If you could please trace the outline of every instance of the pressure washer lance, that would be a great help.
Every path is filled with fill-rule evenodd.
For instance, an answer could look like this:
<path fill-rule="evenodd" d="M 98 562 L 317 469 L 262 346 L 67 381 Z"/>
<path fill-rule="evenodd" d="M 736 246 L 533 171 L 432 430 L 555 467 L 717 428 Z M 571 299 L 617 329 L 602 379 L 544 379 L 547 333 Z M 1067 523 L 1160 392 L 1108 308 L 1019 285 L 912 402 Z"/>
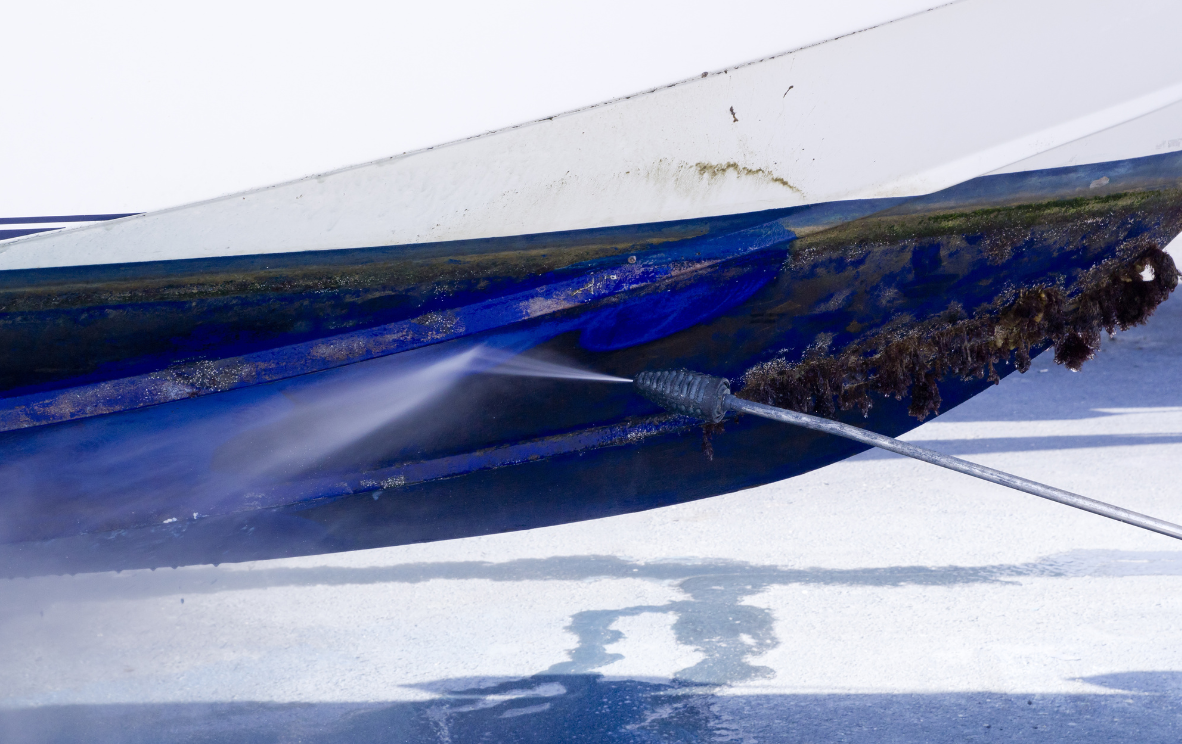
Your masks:
<path fill-rule="evenodd" d="M 1182 539 L 1182 527 L 1171 523 L 946 455 L 836 421 L 740 399 L 731 394 L 728 382 L 724 379 L 684 370 L 643 371 L 635 377 L 634 383 L 643 396 L 669 410 L 712 423 L 722 422 L 727 410 L 750 414 L 839 436 L 930 463 L 988 481 L 1178 539 Z"/>

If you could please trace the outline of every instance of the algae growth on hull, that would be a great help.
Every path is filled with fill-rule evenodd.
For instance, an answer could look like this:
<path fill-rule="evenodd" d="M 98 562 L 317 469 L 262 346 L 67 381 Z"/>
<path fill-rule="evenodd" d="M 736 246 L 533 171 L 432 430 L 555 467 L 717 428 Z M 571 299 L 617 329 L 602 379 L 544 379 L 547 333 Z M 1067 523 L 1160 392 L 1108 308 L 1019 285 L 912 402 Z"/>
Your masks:
<path fill-rule="evenodd" d="M 198 373 L 185 365 L 207 359 L 226 358 L 448 312 L 451 308 L 512 294 L 585 273 L 589 267 L 622 265 L 664 247 L 703 236 L 725 234 L 775 219 L 777 214 L 754 213 L 648 225 L 450 242 L 123 264 L 0 271 L 0 347 L 11 352 L 0 357 L 0 395 L 17 395 L 34 390 L 159 371 L 167 377 L 189 378 Z"/>
<path fill-rule="evenodd" d="M 803 412 L 831 416 L 839 409 L 869 411 L 872 392 L 900 399 L 910 395 L 910 414 L 921 420 L 938 411 L 942 402 L 938 382 L 951 377 L 999 380 L 994 366 L 1012 357 L 1019 372 L 1028 370 L 1032 352 L 1053 344 L 1056 361 L 1075 371 L 1098 350 L 1102 330 L 1110 332 L 1143 323 L 1178 284 L 1178 269 L 1162 247 L 1182 229 L 1182 192 L 1171 190 L 1117 194 L 931 215 L 882 216 L 858 221 L 801 239 L 793 250 L 792 269 L 803 274 L 838 257 L 850 263 L 909 250 L 920 274 L 924 260 L 939 265 L 953 253 L 969 254 L 969 263 L 985 261 L 999 277 L 1007 278 L 1007 265 L 1026 251 L 1082 252 L 1094 260 L 1091 266 L 1075 273 L 1052 272 L 1025 282 L 1004 281 L 992 299 L 969 310 L 953 299 L 943 311 L 920 319 L 902 312 L 877 329 L 858 336 L 855 319 L 839 349 L 831 350 L 835 334 L 821 334 L 815 343 L 796 357 L 784 354 L 750 368 L 742 377 L 741 397 Z"/>

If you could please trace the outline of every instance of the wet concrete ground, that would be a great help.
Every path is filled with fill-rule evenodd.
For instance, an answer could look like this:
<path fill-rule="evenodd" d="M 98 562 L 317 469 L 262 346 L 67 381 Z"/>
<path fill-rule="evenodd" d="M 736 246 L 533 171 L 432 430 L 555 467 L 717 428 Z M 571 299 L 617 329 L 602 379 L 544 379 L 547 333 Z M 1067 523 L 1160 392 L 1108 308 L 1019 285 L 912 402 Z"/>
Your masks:
<path fill-rule="evenodd" d="M 485 538 L 255 564 L 0 581 L 0 742 L 681 742 L 716 741 L 769 742 L 1175 742 L 1182 739 L 1182 543 L 892 455 L 871 452 L 794 480 L 696 503 L 612 519 Z M 1182 293 L 1164 304 L 1148 326 L 1123 334 L 1076 375 L 1040 357 L 1032 368 L 909 434 L 910 441 L 1182 523 Z"/>

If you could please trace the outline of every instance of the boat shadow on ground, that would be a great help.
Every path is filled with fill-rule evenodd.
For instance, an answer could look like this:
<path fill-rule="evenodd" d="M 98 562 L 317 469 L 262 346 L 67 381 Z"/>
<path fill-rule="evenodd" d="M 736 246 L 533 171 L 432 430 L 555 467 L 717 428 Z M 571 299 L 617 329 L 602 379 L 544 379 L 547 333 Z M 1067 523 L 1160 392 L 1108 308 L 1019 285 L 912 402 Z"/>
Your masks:
<path fill-rule="evenodd" d="M 454 690 L 430 701 L 387 703 L 219 703 L 51 706 L 0 712 L 0 739 L 12 744 L 88 741 L 97 744 L 179 741 L 198 743 L 232 741 L 253 744 L 288 742 L 473 742 L 698 742 L 728 740 L 786 742 L 1038 741 L 1043 742 L 1177 742 L 1182 731 L 1182 672 L 1132 671 L 1082 679 L 1110 690 L 1096 694 L 1012 695 L 993 693 L 879 694 L 717 694 L 717 689 L 673 681 L 613 680 L 591 674 L 541 675 L 485 686 L 454 689 L 465 680 L 444 680 L 426 687 L 446 687 Z"/>
<path fill-rule="evenodd" d="M 1008 452 L 1055 451 L 1075 449 L 1140 446 L 1149 445 L 1170 445 L 1182 443 L 1182 434 L 1130 434 L 1126 435 L 1076 435 L 1025 437 L 995 437 L 966 440 L 926 440 L 915 438 L 907 438 L 908 443 L 934 450 L 944 454 L 958 456 Z M 859 461 L 887 459 L 897 459 L 903 456 L 878 449 L 872 449 L 857 456 Z"/>
<path fill-rule="evenodd" d="M 288 587 L 336 586 L 478 580 L 501 582 L 568 581 L 628 579 L 671 583 L 687 595 L 687 599 L 658 606 L 639 606 L 606 611 L 614 614 L 575 613 L 570 629 L 583 639 L 579 646 L 612 643 L 592 628 L 605 628 L 620 617 L 648 612 L 672 612 L 676 614 L 731 613 L 740 608 L 757 609 L 740 603 L 770 587 L 780 585 L 871 586 L 944 586 L 1003 582 L 1032 577 L 1062 578 L 1086 576 L 1182 576 L 1182 551 L 1071 550 L 1023 563 L 933 566 L 913 565 L 854 568 L 797 568 L 730 560 L 688 558 L 645 562 L 609 555 L 571 555 L 501 561 L 426 562 L 366 567 L 321 566 L 252 568 L 205 566 L 7 579 L 0 579 L 0 621 L 21 615 L 42 613 L 53 604 L 120 601 Z M 593 668 L 564 667 L 553 672 L 589 671 Z M 696 646 L 701 638 L 678 638 Z M 710 679 L 714 682 L 735 681 L 740 678 Z M 743 627 L 742 632 L 750 635 L 754 627 Z"/>

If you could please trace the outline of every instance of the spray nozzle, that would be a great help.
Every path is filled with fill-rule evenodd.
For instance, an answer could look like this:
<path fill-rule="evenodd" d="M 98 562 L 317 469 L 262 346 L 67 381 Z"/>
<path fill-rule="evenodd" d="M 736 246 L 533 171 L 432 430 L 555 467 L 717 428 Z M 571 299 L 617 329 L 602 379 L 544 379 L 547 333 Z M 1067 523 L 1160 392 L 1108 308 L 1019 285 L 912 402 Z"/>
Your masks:
<path fill-rule="evenodd" d="M 642 371 L 634 378 L 634 383 L 641 395 L 669 410 L 704 420 L 709 423 L 721 422 L 727 409 L 725 399 L 730 393 L 729 383 L 724 379 L 683 369 L 677 370 Z"/>

